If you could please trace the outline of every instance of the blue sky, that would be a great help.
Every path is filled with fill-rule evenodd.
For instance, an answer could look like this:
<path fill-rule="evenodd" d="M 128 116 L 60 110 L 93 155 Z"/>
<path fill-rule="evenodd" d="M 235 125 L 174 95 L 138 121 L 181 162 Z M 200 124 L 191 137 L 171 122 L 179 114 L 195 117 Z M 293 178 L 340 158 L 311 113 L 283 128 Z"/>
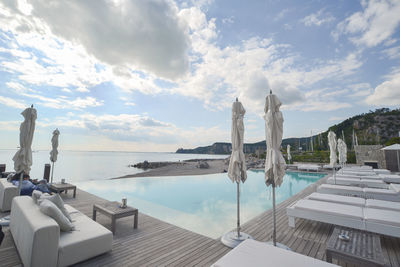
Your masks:
<path fill-rule="evenodd" d="M 244 1 L 234 0 L 171 1 L 107 0 L 89 1 L 8 0 L 0 2 L 0 149 L 17 148 L 22 109 L 34 104 L 38 113 L 33 149 L 51 149 L 51 132 L 57 127 L 60 131 L 60 149 L 128 151 L 173 151 L 181 147 L 188 148 L 210 144 L 217 141 L 230 142 L 231 112 L 232 103 L 237 96 L 246 109 L 245 124 L 245 142 L 256 142 L 265 139 L 263 112 L 266 96 L 270 88 L 281 99 L 284 118 L 284 137 L 300 137 L 323 131 L 349 117 L 381 107 L 400 108 L 400 1 Z"/>

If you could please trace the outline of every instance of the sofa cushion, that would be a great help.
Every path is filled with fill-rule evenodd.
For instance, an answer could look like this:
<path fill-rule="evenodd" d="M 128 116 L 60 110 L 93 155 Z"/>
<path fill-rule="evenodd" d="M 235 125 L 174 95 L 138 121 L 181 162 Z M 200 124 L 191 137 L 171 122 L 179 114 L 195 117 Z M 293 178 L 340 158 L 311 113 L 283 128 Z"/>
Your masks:
<path fill-rule="evenodd" d="M 111 250 L 112 248 L 112 241 L 113 237 L 112 232 L 75 209 L 68 205 L 64 205 L 70 213 L 75 225 L 75 231 L 69 232 L 61 232 L 59 245 L 58 266 L 67 266 L 82 261 Z"/>
<path fill-rule="evenodd" d="M 61 211 L 67 219 L 71 222 L 72 222 L 72 220 L 69 214 L 69 213 L 64 206 L 64 202 L 60 196 L 59 194 L 49 195 L 42 194 L 41 198 L 38 201 L 39 205 L 43 199 L 46 199 L 54 203 Z"/>
<path fill-rule="evenodd" d="M 42 196 L 42 192 L 37 190 L 34 190 L 32 193 L 32 198 L 35 204 L 39 203 L 38 202 L 38 199 Z"/>
<path fill-rule="evenodd" d="M 74 230 L 74 226 L 69 220 L 54 203 L 47 199 L 44 199 L 40 201 L 39 207 L 40 211 L 54 219 L 58 224 L 60 226 L 60 230 L 63 231 L 69 231 Z"/>

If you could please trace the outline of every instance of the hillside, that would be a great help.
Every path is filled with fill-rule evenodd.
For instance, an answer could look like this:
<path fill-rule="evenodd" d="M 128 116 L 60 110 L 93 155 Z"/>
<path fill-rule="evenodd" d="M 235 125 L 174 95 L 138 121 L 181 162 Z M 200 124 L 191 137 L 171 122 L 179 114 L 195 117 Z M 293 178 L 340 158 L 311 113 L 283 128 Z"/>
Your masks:
<path fill-rule="evenodd" d="M 387 108 L 383 108 L 354 116 L 328 128 L 328 130 L 312 137 L 314 150 L 328 150 L 327 134 L 331 130 L 336 133 L 338 138 L 341 138 L 344 133 L 345 141 L 350 150 L 352 146 L 352 138 L 353 128 L 357 137 L 359 145 L 376 144 L 383 144 L 392 138 L 398 136 L 400 129 L 400 109 L 391 110 Z M 192 149 L 186 149 L 180 148 L 175 153 L 215 154 L 229 154 L 231 151 L 231 143 L 218 142 L 209 146 L 199 147 Z M 306 151 L 311 150 L 311 137 L 303 137 L 299 138 L 288 138 L 282 140 L 282 147 L 286 147 L 289 143 L 292 147 L 292 151 L 299 150 L 300 146 L 302 151 Z M 244 144 L 244 153 L 256 153 L 265 151 L 266 147 L 265 141 L 261 141 L 256 143 Z"/>

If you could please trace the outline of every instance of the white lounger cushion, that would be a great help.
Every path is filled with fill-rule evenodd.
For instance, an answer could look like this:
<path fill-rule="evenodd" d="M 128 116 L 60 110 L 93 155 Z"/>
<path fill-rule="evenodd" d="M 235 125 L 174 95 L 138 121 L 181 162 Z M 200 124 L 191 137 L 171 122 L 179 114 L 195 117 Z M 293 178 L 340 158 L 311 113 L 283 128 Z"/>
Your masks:
<path fill-rule="evenodd" d="M 112 248 L 112 241 L 113 237 L 111 232 L 101 225 L 95 222 L 85 215 L 68 205 L 65 205 L 72 218 L 73 223 L 75 226 L 75 231 L 69 232 L 61 232 L 60 236 L 58 254 L 58 266 L 67 266 L 93 257 L 111 250 Z"/>
<path fill-rule="evenodd" d="M 380 209 L 365 208 L 364 211 L 364 217 L 367 223 L 368 222 L 372 222 L 399 227 L 400 227 L 400 213 L 395 211 L 386 210 Z"/>
<path fill-rule="evenodd" d="M 351 178 L 335 177 L 337 178 L 331 177 L 327 179 L 327 183 L 332 184 L 346 185 L 355 186 L 367 187 L 376 188 L 382 188 L 386 189 L 388 188 L 388 184 L 381 180 L 369 179 Z"/>
<path fill-rule="evenodd" d="M 306 199 L 321 201 L 325 201 L 335 203 L 364 207 L 371 208 L 387 210 L 391 210 L 400 212 L 400 202 L 387 201 L 374 199 L 366 199 L 358 197 L 352 197 L 339 195 L 329 194 L 324 194 L 315 192 L 306 197 Z"/>
<path fill-rule="evenodd" d="M 351 205 L 355 206 L 364 207 L 366 204 L 366 200 L 364 199 L 365 198 L 344 196 L 331 194 L 325 194 L 314 192 L 307 197 L 307 199 L 322 201 L 325 201 L 334 203 Z M 388 201 L 384 201 L 382 202 L 386 202 Z"/>
<path fill-rule="evenodd" d="M 304 199 L 300 199 L 296 204 L 292 206 L 297 209 L 307 210 L 317 212 L 343 217 L 347 217 L 349 218 L 362 220 L 364 218 L 363 213 L 363 209 L 360 207 L 349 205 L 319 201 L 310 200 Z"/>
<path fill-rule="evenodd" d="M 321 201 L 305 199 L 302 199 L 293 204 L 286 209 L 290 228 L 291 227 L 295 227 L 295 218 L 302 218 L 337 225 L 349 227 L 357 229 L 364 230 L 396 237 L 400 237 L 400 212 L 396 211 L 379 209 L 365 208 L 354 206 Z"/>
<path fill-rule="evenodd" d="M 374 172 L 378 174 L 390 174 L 390 171 L 386 169 L 373 169 Z"/>
<path fill-rule="evenodd" d="M 390 174 L 380 174 L 379 176 L 381 177 L 384 182 L 391 183 L 400 183 L 400 175 Z"/>
<path fill-rule="evenodd" d="M 310 257 L 294 252 L 272 246 L 262 242 L 256 241 L 251 239 L 247 239 L 240 244 L 213 264 L 212 267 L 240 267 L 244 266 L 261 267 L 276 267 L 274 266 L 290 267 L 294 266 L 299 267 L 312 267 L 316 266 L 327 267 L 338 266 L 333 264 L 329 263 Z"/>
<path fill-rule="evenodd" d="M 334 192 L 334 193 L 342 191 L 344 193 L 353 194 L 357 194 L 364 195 L 364 192 L 362 188 L 353 186 L 336 185 L 328 184 L 323 184 L 318 187 L 317 191 L 321 193 L 330 193 Z"/>
<path fill-rule="evenodd" d="M 391 210 L 400 212 L 400 202 L 387 201 L 374 199 L 367 199 L 365 205 L 365 207 L 379 209 Z"/>

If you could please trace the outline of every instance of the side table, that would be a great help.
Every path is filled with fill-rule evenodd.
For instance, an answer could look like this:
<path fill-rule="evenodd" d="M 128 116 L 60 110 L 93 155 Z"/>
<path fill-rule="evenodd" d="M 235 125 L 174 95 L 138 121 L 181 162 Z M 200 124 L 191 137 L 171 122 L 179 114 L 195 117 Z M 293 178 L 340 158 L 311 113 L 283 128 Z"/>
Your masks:
<path fill-rule="evenodd" d="M 53 183 L 51 184 L 50 185 L 50 189 L 58 193 L 62 192 L 60 191 L 65 191 L 66 194 L 68 190 L 71 189 L 73 190 L 73 198 L 77 197 L 76 196 L 76 186 L 68 183 Z"/>
<path fill-rule="evenodd" d="M 119 202 L 113 201 L 115 202 L 109 202 L 102 204 L 94 204 L 93 207 L 93 220 L 96 221 L 96 215 L 97 211 L 111 218 L 111 229 L 113 233 L 114 235 L 115 233 L 116 223 L 116 219 L 134 215 L 134 217 L 133 228 L 136 229 L 138 224 L 138 209 L 128 206 L 124 208 L 121 208 Z"/>
<path fill-rule="evenodd" d="M 379 235 L 369 232 L 343 227 L 335 227 L 330 238 L 329 239 L 326 250 L 326 260 L 331 263 L 333 257 L 361 266 L 384 266 L 384 260 Z M 342 234 L 346 234 L 349 238 L 348 242 L 339 238 L 338 236 Z"/>

